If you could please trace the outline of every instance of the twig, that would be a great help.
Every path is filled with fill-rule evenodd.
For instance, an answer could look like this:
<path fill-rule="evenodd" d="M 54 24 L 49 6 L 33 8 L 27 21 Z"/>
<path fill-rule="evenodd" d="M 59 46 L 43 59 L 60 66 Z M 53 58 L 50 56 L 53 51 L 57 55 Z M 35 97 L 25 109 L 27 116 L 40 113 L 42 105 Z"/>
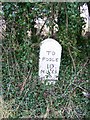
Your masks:
<path fill-rule="evenodd" d="M 75 86 L 75 89 L 78 88 L 86 92 L 87 90 L 84 88 L 73 83 L 71 84 Z"/>
<path fill-rule="evenodd" d="M 24 74 L 23 77 L 24 80 L 21 87 L 20 94 L 21 95 L 24 89 L 24 87 L 28 78 L 29 78 L 29 75 L 31 78 L 30 74 L 31 70 L 30 69 L 26 78 L 25 78 Z M 16 64 L 17 66 L 18 64 L 19 70 L 20 72 L 20 67 L 15 56 L 15 55 L 14 53 L 14 57 Z"/>
<path fill-rule="evenodd" d="M 29 79 L 30 76 L 30 79 L 32 75 L 31 73 L 30 75 L 31 71 L 30 69 L 27 76 L 24 80 L 20 91 L 20 95 L 21 95 L 24 89 L 24 87 L 26 83 L 27 79 Z"/>
<path fill-rule="evenodd" d="M 49 114 L 49 104 L 47 104 L 46 113 L 41 117 L 46 118 L 47 118 Z"/>
<path fill-rule="evenodd" d="M 66 19 L 66 33 L 68 33 L 68 16 L 66 3 L 65 2 L 65 7 Z"/>
<path fill-rule="evenodd" d="M 89 60 L 90 59 L 87 59 L 82 68 L 77 72 L 77 77 L 80 73 L 80 71 L 81 73 L 83 69 L 87 64 Z"/>
<path fill-rule="evenodd" d="M 29 79 L 30 76 L 31 78 L 30 72 L 31 74 L 31 70 L 29 70 L 29 71 L 26 78 L 25 77 L 23 74 L 23 78 L 24 80 L 21 87 L 20 94 L 21 95 L 24 89 L 24 87 L 26 83 L 27 79 Z M 13 51 L 15 63 L 17 67 L 17 64 L 20 72 L 20 67 L 17 61 L 15 54 L 15 52 Z M 14 43 L 13 44 L 14 46 Z"/>
<path fill-rule="evenodd" d="M 41 28 L 39 33 L 37 35 L 39 36 L 41 33 L 49 17 L 50 16 L 48 16 Z"/>
<path fill-rule="evenodd" d="M 47 21 L 47 19 L 46 19 L 40 30 L 39 35 L 40 35 Z"/>
<path fill-rule="evenodd" d="M 27 94 L 28 91 L 27 90 L 23 97 L 21 102 L 20 102 L 15 110 L 17 111 L 18 110 L 20 106 L 23 101 L 23 100 Z"/>
<path fill-rule="evenodd" d="M 51 32 L 51 36 L 53 36 L 54 32 L 54 22 L 53 24 L 54 20 L 54 4 L 52 2 L 51 7 L 51 11 L 52 21 Z"/>
<path fill-rule="evenodd" d="M 90 93 L 88 92 L 83 92 L 85 91 L 82 92 L 85 97 L 90 98 Z"/>
<path fill-rule="evenodd" d="M 71 58 L 73 65 L 75 71 L 76 71 L 76 67 L 75 62 L 71 53 L 71 51 L 69 47 L 68 48 L 69 54 Z"/>

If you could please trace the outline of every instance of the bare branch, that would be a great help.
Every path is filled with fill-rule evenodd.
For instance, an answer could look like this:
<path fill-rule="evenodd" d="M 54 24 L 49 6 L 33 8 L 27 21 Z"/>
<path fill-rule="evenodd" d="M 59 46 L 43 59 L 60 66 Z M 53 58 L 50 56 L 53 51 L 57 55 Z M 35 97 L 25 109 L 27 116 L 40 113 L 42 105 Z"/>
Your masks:
<path fill-rule="evenodd" d="M 75 71 L 76 71 L 76 67 L 74 59 L 71 53 L 71 51 L 69 47 L 68 48 L 69 54 L 71 58 L 73 65 Z"/>

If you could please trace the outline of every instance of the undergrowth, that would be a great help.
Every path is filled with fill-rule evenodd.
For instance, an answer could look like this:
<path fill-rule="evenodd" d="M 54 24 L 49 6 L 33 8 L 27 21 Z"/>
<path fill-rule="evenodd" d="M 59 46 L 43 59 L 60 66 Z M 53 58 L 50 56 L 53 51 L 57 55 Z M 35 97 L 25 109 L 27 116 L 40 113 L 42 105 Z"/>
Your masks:
<path fill-rule="evenodd" d="M 2 105 L 1 110 L 1 114 L 2 118 L 49 118 L 53 118 L 70 119 L 68 118 L 75 119 L 80 119 L 80 120 L 84 118 L 89 119 L 90 110 L 89 107 L 89 103 L 90 105 L 89 99 L 84 96 L 82 92 L 84 91 L 88 91 L 90 90 L 89 85 L 89 63 L 90 65 L 89 57 L 85 55 L 83 52 L 85 52 L 86 51 L 82 51 L 81 55 L 81 58 L 77 58 L 76 65 L 76 72 L 73 68 L 73 66 L 71 60 L 62 55 L 59 77 L 59 78 L 54 85 L 46 85 L 46 80 L 44 84 L 43 82 L 38 79 L 38 52 L 39 52 L 37 47 L 37 55 L 35 55 L 36 51 L 35 50 L 30 43 L 25 43 L 25 45 L 21 46 L 16 50 L 14 45 L 14 43 L 12 47 L 7 45 L 11 45 L 9 44 L 3 46 L 3 55 L 2 72 L 3 76 L 2 83 L 2 90 L 3 98 L 4 99 L 0 100 Z M 82 58 L 82 53 L 85 56 L 83 57 Z M 11 49 L 6 49 L 7 47 Z"/>

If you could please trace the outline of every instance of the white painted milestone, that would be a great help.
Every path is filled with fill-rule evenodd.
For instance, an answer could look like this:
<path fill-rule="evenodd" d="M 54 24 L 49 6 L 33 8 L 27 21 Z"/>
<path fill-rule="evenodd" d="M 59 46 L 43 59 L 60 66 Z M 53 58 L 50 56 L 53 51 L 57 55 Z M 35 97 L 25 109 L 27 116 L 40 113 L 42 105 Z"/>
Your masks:
<path fill-rule="evenodd" d="M 50 83 L 55 83 L 56 81 L 57 80 L 58 80 L 59 71 L 61 58 L 61 54 L 62 48 L 60 44 L 55 40 L 51 38 L 49 38 L 45 39 L 45 40 L 41 42 L 40 48 L 39 63 L 39 76 L 40 80 L 46 80 Z"/>

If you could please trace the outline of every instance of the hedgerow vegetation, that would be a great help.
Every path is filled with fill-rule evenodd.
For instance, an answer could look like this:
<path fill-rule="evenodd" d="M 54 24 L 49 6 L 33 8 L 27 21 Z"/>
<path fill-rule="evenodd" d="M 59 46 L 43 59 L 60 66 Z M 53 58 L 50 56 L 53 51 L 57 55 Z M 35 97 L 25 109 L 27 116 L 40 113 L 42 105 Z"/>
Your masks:
<path fill-rule="evenodd" d="M 2 101 L 1 114 L 2 118 L 7 118 L 11 119 L 16 118 L 53 118 L 70 119 L 78 119 L 80 120 L 85 119 L 89 119 L 90 111 L 90 106 L 89 98 L 84 96 L 83 92 L 90 92 L 89 83 L 89 75 L 90 77 L 89 68 L 90 63 L 89 58 L 90 46 L 90 42 L 88 38 L 84 38 L 81 33 L 85 25 L 84 18 L 80 17 L 80 10 L 79 10 L 81 3 L 30 3 L 26 3 L 2 3 L 3 17 L 6 25 L 6 29 L 3 33 L 2 46 L 2 73 L 3 77 L 2 82 L 2 94 L 3 96 Z M 38 78 L 39 50 L 40 42 L 48 37 L 51 37 L 57 40 L 61 44 L 63 49 L 62 53 L 60 69 L 59 78 L 55 85 L 47 85 L 41 82 Z M 45 19 L 45 23 L 39 28 L 35 27 L 37 18 Z M 45 25 L 50 29 L 47 35 L 43 34 L 43 30 Z M 54 27 L 56 27 L 57 31 L 54 30 Z M 27 33 L 30 32 L 30 35 Z"/>

